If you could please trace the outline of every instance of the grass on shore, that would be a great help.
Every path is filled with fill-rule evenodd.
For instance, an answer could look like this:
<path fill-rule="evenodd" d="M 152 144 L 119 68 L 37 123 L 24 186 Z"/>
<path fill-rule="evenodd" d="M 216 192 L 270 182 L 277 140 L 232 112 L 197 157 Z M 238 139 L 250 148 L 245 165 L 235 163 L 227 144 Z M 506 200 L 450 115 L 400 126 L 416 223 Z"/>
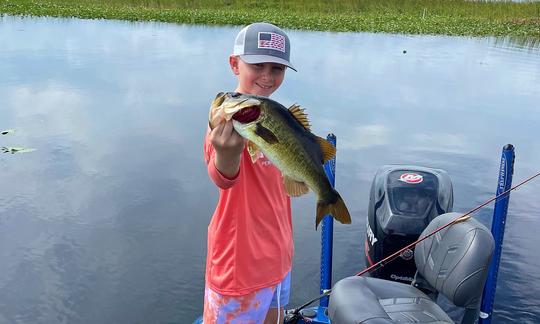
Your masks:
<path fill-rule="evenodd" d="M 194 24 L 233 25 L 243 25 L 256 21 L 268 21 L 285 28 L 332 31 L 364 31 L 415 34 L 431 34 L 485 36 L 523 36 L 540 39 L 540 2 L 525 2 L 517 3 L 502 1 L 430 0 L 338 0 L 334 1 L 316 0 L 271 0 L 267 1 L 255 0 L 107 0 L 0 0 L 0 13 L 19 15 L 115 19 L 134 21 L 153 21 Z"/>

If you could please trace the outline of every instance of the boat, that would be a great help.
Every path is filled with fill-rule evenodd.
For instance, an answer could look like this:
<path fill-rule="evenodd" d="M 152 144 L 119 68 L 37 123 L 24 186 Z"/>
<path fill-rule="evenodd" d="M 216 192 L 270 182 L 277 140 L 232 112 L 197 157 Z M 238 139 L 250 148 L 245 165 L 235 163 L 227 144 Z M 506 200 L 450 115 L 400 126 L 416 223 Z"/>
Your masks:
<path fill-rule="evenodd" d="M 447 172 L 441 169 L 412 165 L 385 165 L 379 168 L 372 181 L 368 211 L 366 218 L 365 257 L 369 272 L 365 271 L 338 281 L 331 287 L 331 260 L 333 221 L 331 217 L 325 217 L 322 224 L 321 275 L 320 295 L 300 306 L 286 310 L 285 324 L 338 324 L 361 323 L 371 324 L 394 323 L 456 323 L 452 317 L 436 303 L 440 295 L 445 296 L 453 308 L 461 309 L 459 322 L 465 324 L 478 322 L 482 324 L 490 323 L 506 215 L 513 172 L 514 148 L 509 143 L 503 149 L 496 196 L 492 201 L 496 201 L 491 230 L 467 213 L 453 212 L 453 186 Z M 329 161 L 325 166 L 325 172 L 334 185 L 335 162 Z M 193 324 L 202 323 L 202 318 L 198 318 Z M 317 301 L 319 306 L 309 306 Z M 336 143 L 330 134 L 328 139 Z"/>

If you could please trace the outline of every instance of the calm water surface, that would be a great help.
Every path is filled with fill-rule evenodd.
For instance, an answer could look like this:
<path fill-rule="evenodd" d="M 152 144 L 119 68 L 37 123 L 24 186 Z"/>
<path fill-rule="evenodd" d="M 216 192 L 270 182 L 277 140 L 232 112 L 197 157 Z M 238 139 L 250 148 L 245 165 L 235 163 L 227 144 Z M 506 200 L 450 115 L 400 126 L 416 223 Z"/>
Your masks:
<path fill-rule="evenodd" d="M 0 323 L 188 323 L 202 312 L 206 230 L 219 193 L 208 178 L 201 153 L 209 104 L 217 92 L 234 88 L 236 82 L 226 63 L 238 28 L 40 18 L 0 17 L 0 130 L 15 129 L 14 133 L 0 137 L 0 146 L 35 148 L 34 153 L 0 154 Z M 337 186 L 354 217 L 352 226 L 335 225 L 334 281 L 364 269 L 363 244 L 370 183 L 378 167 L 388 163 L 408 163 L 447 169 L 455 189 L 454 211 L 465 211 L 488 199 L 495 191 L 501 147 L 509 142 L 516 146 L 515 184 L 540 170 L 540 51 L 538 43 L 507 39 L 417 36 L 359 33 L 289 32 L 293 47 L 293 62 L 300 72 L 288 71 L 284 85 L 273 97 L 287 106 L 296 102 L 307 108 L 316 134 L 336 133 L 338 139 Z M 540 323 L 540 261 L 538 254 L 540 223 L 540 181 L 535 181 L 512 194 L 495 305 L 495 323 Z M 292 306 L 318 295 L 319 233 L 314 230 L 315 197 L 311 194 L 293 201 L 296 252 L 292 277 Z M 489 226 L 492 206 L 481 210 L 476 217 Z"/>

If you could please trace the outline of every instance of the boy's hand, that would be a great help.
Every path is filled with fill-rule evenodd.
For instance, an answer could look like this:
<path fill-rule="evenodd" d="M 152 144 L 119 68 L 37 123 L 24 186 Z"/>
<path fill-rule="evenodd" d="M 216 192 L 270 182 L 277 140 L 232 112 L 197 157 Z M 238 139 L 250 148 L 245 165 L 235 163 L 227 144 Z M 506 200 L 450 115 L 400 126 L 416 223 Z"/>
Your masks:
<path fill-rule="evenodd" d="M 232 178 L 238 173 L 240 162 L 241 154 L 247 141 L 235 131 L 232 124 L 232 120 L 218 124 L 210 133 L 210 140 L 216 152 L 215 163 L 216 168 L 224 175 Z"/>

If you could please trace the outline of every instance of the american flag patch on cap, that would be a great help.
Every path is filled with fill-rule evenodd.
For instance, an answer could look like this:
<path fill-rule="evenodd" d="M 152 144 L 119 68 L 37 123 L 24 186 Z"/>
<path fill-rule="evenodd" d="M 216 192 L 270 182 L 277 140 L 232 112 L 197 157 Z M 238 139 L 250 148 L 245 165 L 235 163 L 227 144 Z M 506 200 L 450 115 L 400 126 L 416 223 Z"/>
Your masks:
<path fill-rule="evenodd" d="M 282 35 L 276 33 L 270 32 L 259 32 L 258 37 L 258 48 L 263 49 L 270 49 L 279 50 L 277 51 L 285 52 L 285 37 Z"/>

